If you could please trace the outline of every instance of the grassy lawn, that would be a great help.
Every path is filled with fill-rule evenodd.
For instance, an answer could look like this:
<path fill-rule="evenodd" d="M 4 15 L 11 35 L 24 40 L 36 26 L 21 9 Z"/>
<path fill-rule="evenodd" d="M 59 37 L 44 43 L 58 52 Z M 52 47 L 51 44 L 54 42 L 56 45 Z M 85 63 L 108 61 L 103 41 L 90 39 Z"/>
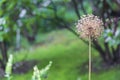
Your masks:
<path fill-rule="evenodd" d="M 29 50 L 21 50 L 20 52 L 14 53 L 14 62 L 19 61 L 23 59 L 25 55 L 28 55 L 24 58 L 27 60 L 38 60 L 39 62 L 37 65 L 39 68 L 40 69 L 47 65 L 49 61 L 53 61 L 53 63 L 49 71 L 48 78 L 42 80 L 88 80 L 88 76 L 87 72 L 84 73 L 80 71 L 81 67 L 80 67 L 83 63 L 88 61 L 88 46 L 85 44 L 79 39 L 71 33 L 66 30 L 61 30 L 63 31 L 54 31 L 46 35 L 42 45 L 40 44 L 36 46 L 36 45 L 32 47 L 31 46 Z M 103 71 L 97 73 L 93 73 L 92 76 L 92 80 L 120 80 L 119 73 L 120 75 L 120 70 L 116 68 L 112 68 L 111 70 Z M 31 80 L 32 72 L 32 70 L 28 72 L 30 73 L 18 75 L 16 74 L 11 75 L 13 76 L 12 80 Z M 98 54 L 94 49 L 92 55 L 94 57 L 98 57 Z M 42 37 L 44 37 L 43 35 Z M 40 40 L 40 37 L 39 38 Z"/>

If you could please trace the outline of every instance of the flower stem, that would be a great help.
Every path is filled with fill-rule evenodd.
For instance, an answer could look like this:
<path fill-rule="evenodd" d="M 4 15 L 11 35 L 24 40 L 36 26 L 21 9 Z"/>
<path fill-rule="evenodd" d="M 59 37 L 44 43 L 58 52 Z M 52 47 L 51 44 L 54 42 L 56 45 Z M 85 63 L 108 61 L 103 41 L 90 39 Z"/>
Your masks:
<path fill-rule="evenodd" d="M 91 59 L 91 37 L 89 35 L 89 76 L 88 80 L 91 80 L 91 62 L 92 64 Z"/>

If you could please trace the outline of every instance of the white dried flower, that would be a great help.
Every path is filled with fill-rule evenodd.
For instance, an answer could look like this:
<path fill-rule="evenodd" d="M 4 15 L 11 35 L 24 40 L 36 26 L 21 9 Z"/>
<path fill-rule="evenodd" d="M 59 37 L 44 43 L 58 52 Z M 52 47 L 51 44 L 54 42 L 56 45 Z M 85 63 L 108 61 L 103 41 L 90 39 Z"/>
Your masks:
<path fill-rule="evenodd" d="M 80 20 L 79 19 L 76 28 L 77 26 L 77 31 L 79 35 L 80 33 L 80 37 L 84 39 L 88 38 L 86 39 L 90 38 L 89 37 L 93 39 L 95 39 L 99 37 L 103 31 L 104 30 L 103 25 L 103 24 L 102 20 L 98 18 L 98 17 L 91 14 L 92 15 L 83 15 Z"/>

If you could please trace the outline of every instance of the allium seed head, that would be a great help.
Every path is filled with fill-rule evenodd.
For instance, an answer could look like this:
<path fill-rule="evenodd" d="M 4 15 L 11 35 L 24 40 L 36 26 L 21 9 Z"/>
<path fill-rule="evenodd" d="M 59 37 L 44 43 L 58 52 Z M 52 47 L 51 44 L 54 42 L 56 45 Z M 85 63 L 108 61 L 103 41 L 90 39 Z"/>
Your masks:
<path fill-rule="evenodd" d="M 78 20 L 77 26 L 76 24 L 78 34 L 80 34 L 80 37 L 84 39 L 86 39 L 87 37 L 87 40 L 90 36 L 92 39 L 95 39 L 99 37 L 103 31 L 104 30 L 103 25 L 103 24 L 102 20 L 98 18 L 98 17 L 91 14 L 92 15 L 86 15 L 82 16 L 80 20 Z"/>

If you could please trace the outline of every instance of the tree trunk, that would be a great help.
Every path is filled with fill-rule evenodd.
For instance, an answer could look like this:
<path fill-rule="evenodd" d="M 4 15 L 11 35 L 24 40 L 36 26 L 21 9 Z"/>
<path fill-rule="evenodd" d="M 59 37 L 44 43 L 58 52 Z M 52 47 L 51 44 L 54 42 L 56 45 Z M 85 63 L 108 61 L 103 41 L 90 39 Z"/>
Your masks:
<path fill-rule="evenodd" d="M 33 44 L 35 40 L 35 34 L 31 35 L 30 34 L 26 29 L 23 31 L 23 34 L 27 39 L 30 44 Z"/>
<path fill-rule="evenodd" d="M 0 60 L 2 68 L 5 69 L 6 63 L 8 59 L 7 52 L 6 42 L 4 41 L 2 42 L 0 42 L 0 45 L 2 57 L 1 62 Z"/>
<path fill-rule="evenodd" d="M 114 54 L 113 52 L 113 58 L 114 56 L 113 60 L 114 62 L 119 63 L 120 63 L 120 44 L 119 44 L 115 52 Z"/>

